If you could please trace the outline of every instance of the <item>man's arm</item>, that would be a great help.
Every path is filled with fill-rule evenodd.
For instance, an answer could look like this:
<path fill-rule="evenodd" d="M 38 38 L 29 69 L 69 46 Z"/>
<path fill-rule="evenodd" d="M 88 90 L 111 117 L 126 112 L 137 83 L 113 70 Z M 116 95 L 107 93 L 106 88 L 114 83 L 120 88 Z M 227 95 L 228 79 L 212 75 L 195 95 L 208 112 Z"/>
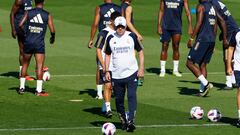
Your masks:
<path fill-rule="evenodd" d="M 162 0 L 160 0 L 160 4 L 158 18 L 157 29 L 157 33 L 160 35 L 162 35 L 162 30 L 161 25 L 164 12 L 164 1 Z"/>
<path fill-rule="evenodd" d="M 219 22 L 221 30 L 221 32 L 223 35 L 223 46 L 225 49 L 228 48 L 227 34 L 227 30 L 225 21 L 224 20 L 218 12 L 216 10 L 217 20 Z M 216 25 L 215 32 L 216 34 L 217 32 L 217 27 Z"/>
<path fill-rule="evenodd" d="M 54 27 L 53 20 L 52 16 L 49 14 L 48 19 L 48 26 L 51 33 L 50 42 L 50 44 L 53 44 L 55 41 L 55 31 Z"/>
<path fill-rule="evenodd" d="M 192 28 L 192 19 L 191 14 L 189 8 L 188 0 L 184 0 L 184 5 L 186 14 L 188 21 L 188 34 L 191 35 L 193 31 Z"/>
<path fill-rule="evenodd" d="M 19 26 L 21 30 L 24 31 L 24 24 L 27 20 L 28 16 L 28 12 L 27 10 L 24 14 L 24 15 L 21 21 L 20 22 L 18 28 Z"/>
<path fill-rule="evenodd" d="M 234 47 L 230 46 L 227 50 L 227 73 L 230 75 L 234 74 L 233 73 L 232 64 L 232 60 L 234 49 Z"/>
<path fill-rule="evenodd" d="M 140 64 L 139 63 L 138 77 L 144 77 L 144 53 L 142 49 L 139 53 L 138 51 L 139 56 L 139 60 Z"/>
<path fill-rule="evenodd" d="M 14 21 L 15 17 L 16 14 L 23 2 L 22 0 L 15 0 L 15 1 L 12 7 L 10 15 L 10 21 L 12 32 L 12 37 L 15 38 L 16 38 L 16 33 Z"/>
<path fill-rule="evenodd" d="M 95 15 L 93 23 L 91 27 L 91 31 L 90 38 L 88 44 L 88 48 L 92 48 L 93 44 L 93 40 L 97 30 L 98 24 L 99 26 L 100 16 L 100 7 L 96 7 L 95 11 Z"/>
<path fill-rule="evenodd" d="M 200 5 L 198 5 L 197 10 L 197 21 L 194 28 L 193 32 L 190 39 L 189 40 L 187 45 L 189 49 L 190 48 L 192 47 L 192 43 L 196 36 L 199 31 L 200 28 L 202 24 L 204 15 L 204 10 L 205 12 L 204 6 Z"/>
<path fill-rule="evenodd" d="M 132 15 L 131 17 L 132 13 L 132 6 L 128 6 L 126 9 L 125 14 L 126 22 L 129 29 L 134 33 L 135 33 L 140 41 L 144 39 L 143 38 L 142 36 L 137 30 L 134 26 L 131 21 Z"/>

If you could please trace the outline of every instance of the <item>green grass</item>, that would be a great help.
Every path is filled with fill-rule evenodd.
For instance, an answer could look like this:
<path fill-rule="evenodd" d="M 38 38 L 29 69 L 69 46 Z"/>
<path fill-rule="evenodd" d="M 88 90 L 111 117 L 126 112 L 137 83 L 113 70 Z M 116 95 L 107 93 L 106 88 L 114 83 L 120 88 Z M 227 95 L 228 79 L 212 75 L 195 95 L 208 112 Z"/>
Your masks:
<path fill-rule="evenodd" d="M 48 135 L 59 134 L 57 135 L 101 134 L 101 125 L 105 122 L 110 121 L 119 127 L 119 121 L 116 114 L 114 98 L 112 100 L 112 107 L 114 111 L 114 117 L 111 119 L 104 118 L 100 113 L 102 102 L 94 99 L 95 90 L 95 49 L 88 50 L 87 45 L 95 6 L 102 2 L 101 0 L 93 0 L 89 1 L 77 0 L 56 0 L 46 1 L 46 9 L 50 11 L 53 15 L 56 29 L 56 43 L 51 47 L 48 41 L 49 37 L 49 32 L 47 32 L 46 45 L 46 64 L 49 68 L 52 76 L 51 81 L 45 83 L 44 87 L 49 93 L 50 97 L 37 97 L 31 92 L 35 90 L 35 82 L 27 82 L 29 92 L 25 93 L 22 97 L 15 92 L 18 87 L 19 81 L 16 77 L 18 73 L 18 48 L 16 40 L 12 39 L 10 35 L 9 14 L 13 0 L 2 0 L 0 6 L 0 24 L 3 30 L 0 34 L 0 88 L 1 92 L 0 97 L 0 135 Z M 236 135 L 240 131 L 236 127 L 231 125 L 237 116 L 236 105 L 236 91 L 226 91 L 218 90 L 224 85 L 225 79 L 222 58 L 221 43 L 217 42 L 215 51 L 211 62 L 208 66 L 208 70 L 209 74 L 208 78 L 215 86 L 209 97 L 202 98 L 192 95 L 198 91 L 199 83 L 185 66 L 186 57 L 189 51 L 186 46 L 186 42 L 189 37 L 186 33 L 186 16 L 183 14 L 184 33 L 182 37 L 181 48 L 181 57 L 180 70 L 184 73 L 182 78 L 177 78 L 168 73 L 165 78 L 159 78 L 157 74 L 159 71 L 159 54 L 161 46 L 159 42 L 159 38 L 156 33 L 156 28 L 159 0 L 155 0 L 147 1 L 141 0 L 133 2 L 136 26 L 144 36 L 145 54 L 145 79 L 144 86 L 138 88 L 138 107 L 136 119 L 136 125 L 144 127 L 138 127 L 134 134 L 141 135 L 151 134 L 155 135 L 164 134 L 168 135 L 177 134 L 194 135 L 207 134 L 216 135 L 221 134 Z M 223 113 L 223 120 L 217 124 L 228 124 L 226 125 L 205 127 L 201 124 L 212 124 L 207 121 L 206 115 L 207 111 L 212 108 L 217 108 Z M 190 108 L 197 105 L 201 106 L 205 112 L 205 116 L 203 120 L 193 120 L 189 119 Z M 233 15 L 239 24 L 240 18 L 237 8 L 240 2 L 237 0 L 224 0 Z M 172 70 L 171 49 L 169 47 L 169 56 L 167 64 L 167 69 Z M 29 74 L 34 75 L 34 62 L 33 59 L 29 69 Z M 198 124 L 198 126 L 180 127 L 183 124 Z M 194 9 L 197 1 L 190 1 L 190 7 Z M 123 135 L 127 133 L 117 128 L 117 134 Z M 83 100 L 80 102 L 70 102 L 71 99 Z M 147 127 L 145 126 L 160 125 L 160 127 Z M 162 128 L 161 125 L 170 125 Z M 192 15 L 194 21 L 195 23 L 195 15 Z M 60 76 L 62 75 L 71 75 L 69 76 Z M 119 0 L 115 0 L 118 4 Z"/>

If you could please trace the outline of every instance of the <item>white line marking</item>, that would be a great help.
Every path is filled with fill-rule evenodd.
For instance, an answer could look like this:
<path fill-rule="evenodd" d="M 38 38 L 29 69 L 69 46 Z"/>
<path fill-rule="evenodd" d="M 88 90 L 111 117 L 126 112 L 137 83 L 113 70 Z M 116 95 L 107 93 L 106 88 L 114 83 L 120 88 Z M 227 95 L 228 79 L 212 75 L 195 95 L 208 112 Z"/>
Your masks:
<path fill-rule="evenodd" d="M 50 75 L 53 77 L 95 77 L 95 74 L 78 74 L 72 75 L 68 74 L 70 75 L 66 75 L 62 74 L 64 75 Z M 226 73 L 222 72 L 210 72 L 207 74 L 212 75 L 223 75 Z M 149 74 L 145 74 L 145 76 L 157 76 L 157 74 L 155 73 L 147 73 Z M 16 78 L 12 76 L 1 76 L 0 74 L 0 78 Z M 194 74 L 187 72 L 189 73 L 182 73 L 182 75 L 192 75 Z M 34 76 L 33 74 L 32 76 Z"/>
<path fill-rule="evenodd" d="M 173 127 L 206 127 L 223 126 L 231 126 L 231 124 L 182 124 L 176 125 L 178 124 L 172 124 L 174 125 L 168 124 L 170 125 L 136 125 L 137 128 L 156 128 Z M 89 129 L 98 129 L 102 127 L 97 127 L 91 126 L 87 127 L 87 126 L 85 127 L 74 127 L 58 128 L 24 128 L 8 129 L 0 129 L 0 132 L 7 131 L 39 131 L 56 130 L 72 130 Z"/>

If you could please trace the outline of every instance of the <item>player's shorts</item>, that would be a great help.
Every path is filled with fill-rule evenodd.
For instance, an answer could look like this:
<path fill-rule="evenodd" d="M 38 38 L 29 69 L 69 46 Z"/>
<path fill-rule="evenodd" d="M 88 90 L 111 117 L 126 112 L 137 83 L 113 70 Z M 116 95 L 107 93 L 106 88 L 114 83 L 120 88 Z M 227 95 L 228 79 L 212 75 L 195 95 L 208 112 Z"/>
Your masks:
<path fill-rule="evenodd" d="M 211 59 L 214 49 L 215 45 L 215 42 L 195 42 L 188 55 L 188 59 L 194 62 L 195 63 L 199 64 L 204 63 L 209 63 Z"/>
<path fill-rule="evenodd" d="M 178 34 L 180 34 L 181 36 L 182 32 L 181 30 L 170 30 L 162 29 L 162 34 L 160 38 L 160 42 L 170 42 L 172 36 Z"/>
<path fill-rule="evenodd" d="M 27 44 L 25 41 L 23 49 L 24 53 L 29 54 L 37 54 L 35 53 L 45 54 L 45 45 L 41 45 L 35 44 L 37 45 L 31 44 Z"/>
<path fill-rule="evenodd" d="M 105 73 L 103 73 L 103 70 L 99 70 L 100 75 L 99 84 L 112 83 L 110 82 L 112 81 L 107 81 L 105 77 Z M 111 80 L 112 80 L 112 72 L 108 72 L 110 73 Z"/>
<path fill-rule="evenodd" d="M 236 81 L 236 85 L 239 89 L 240 85 L 240 71 L 235 70 L 234 73 Z"/>

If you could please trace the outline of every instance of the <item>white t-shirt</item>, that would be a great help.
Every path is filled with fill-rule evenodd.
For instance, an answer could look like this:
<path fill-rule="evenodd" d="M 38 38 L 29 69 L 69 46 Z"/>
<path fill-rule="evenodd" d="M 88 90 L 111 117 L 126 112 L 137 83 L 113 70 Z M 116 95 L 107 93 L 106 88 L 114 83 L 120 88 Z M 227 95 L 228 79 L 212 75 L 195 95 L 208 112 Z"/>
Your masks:
<path fill-rule="evenodd" d="M 234 53 L 234 70 L 240 71 L 240 31 L 236 34 L 235 39 L 236 37 L 236 47 Z"/>
<path fill-rule="evenodd" d="M 115 79 L 122 79 L 126 78 L 130 76 L 138 70 L 138 64 L 135 55 L 135 50 L 139 51 L 138 52 L 142 50 L 143 47 L 142 47 L 135 34 L 128 31 L 126 31 L 123 36 L 118 36 L 116 32 L 113 34 L 108 36 L 106 43 L 106 48 L 105 53 L 109 55 L 111 55 L 112 59 L 112 78 Z"/>

